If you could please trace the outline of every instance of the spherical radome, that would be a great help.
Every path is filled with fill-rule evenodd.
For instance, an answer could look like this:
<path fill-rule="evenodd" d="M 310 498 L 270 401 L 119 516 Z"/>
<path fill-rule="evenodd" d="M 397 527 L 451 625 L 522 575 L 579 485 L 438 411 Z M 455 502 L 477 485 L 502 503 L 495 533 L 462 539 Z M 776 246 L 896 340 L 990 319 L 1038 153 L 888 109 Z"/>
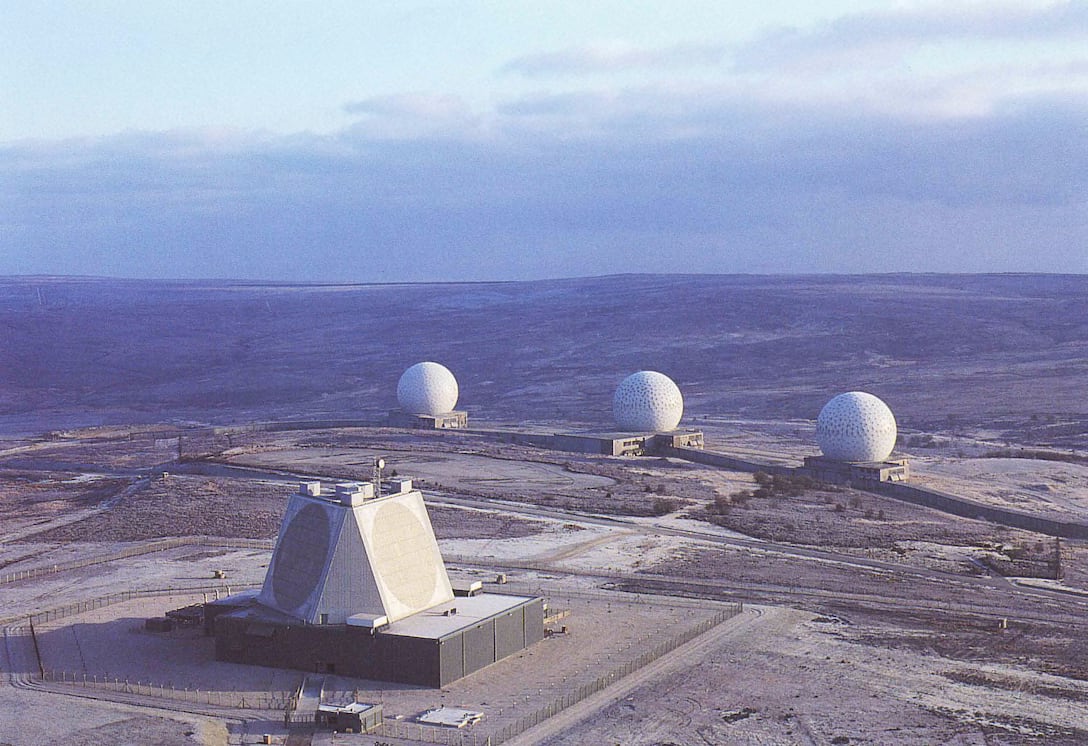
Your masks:
<path fill-rule="evenodd" d="M 835 396 L 826 404 L 818 415 L 816 433 L 817 441 L 822 452 L 826 457 L 847 462 L 863 462 L 882 461 L 888 458 L 894 448 L 897 436 L 897 427 L 893 413 L 881 399 L 865 392 L 853 391 Z"/>
<path fill-rule="evenodd" d="M 669 377 L 654 371 L 640 371 L 625 378 L 615 391 L 613 406 L 614 415 L 617 426 L 624 430 L 642 432 L 663 432 L 675 430 L 683 414 L 683 400 L 680 390 Z"/>
<path fill-rule="evenodd" d="M 436 362 L 420 362 L 406 369 L 398 381 L 397 396 L 400 407 L 409 413 L 434 416 L 452 411 L 456 404 L 459 392 L 457 381 L 448 368 Z"/>

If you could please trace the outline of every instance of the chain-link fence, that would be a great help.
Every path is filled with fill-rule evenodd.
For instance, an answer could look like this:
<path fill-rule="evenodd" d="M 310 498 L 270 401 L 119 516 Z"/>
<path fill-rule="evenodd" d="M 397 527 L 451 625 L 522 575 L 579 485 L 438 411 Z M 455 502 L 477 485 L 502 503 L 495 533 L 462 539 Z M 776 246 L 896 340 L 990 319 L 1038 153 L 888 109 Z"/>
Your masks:
<path fill-rule="evenodd" d="M 154 589 L 126 591 L 86 600 L 39 612 L 28 617 L 32 626 L 44 624 L 67 617 L 135 599 L 166 596 L 190 596 L 214 594 L 230 595 L 234 591 L 259 587 L 259 584 L 241 584 L 232 586 L 219 585 L 179 588 Z M 27 617 L 15 617 L 19 619 Z"/>
<path fill-rule="evenodd" d="M 47 576 L 142 555 L 160 552 L 187 546 L 271 549 L 272 543 L 266 540 L 238 539 L 207 537 L 185 537 L 159 540 L 125 548 L 118 551 L 40 567 L 6 573 L 0 576 L 0 585 Z"/>
<path fill-rule="evenodd" d="M 708 631 L 719 624 L 743 612 L 743 604 L 729 604 L 713 616 L 677 635 L 663 641 L 649 650 L 589 682 L 583 683 L 536 710 L 523 716 L 489 735 L 488 746 L 500 744 L 543 722 L 549 718 L 595 694 Z"/>
<path fill-rule="evenodd" d="M 47 670 L 37 678 L 41 681 L 80 687 L 97 691 L 127 694 L 145 697 L 152 697 L 209 706 L 228 708 L 285 711 L 293 697 L 293 693 L 285 692 L 276 693 L 205 690 L 177 686 L 171 683 L 129 679 L 104 675 Z"/>
<path fill-rule="evenodd" d="M 467 732 L 449 727 L 436 727 L 423 724 L 394 721 L 386 721 L 376 730 L 371 733 L 380 736 L 415 741 L 423 743 L 444 744 L 451 746 L 488 746 L 496 742 L 489 736 L 476 732 Z"/>
<path fill-rule="evenodd" d="M 727 605 L 710 617 L 679 634 L 667 639 L 636 657 L 590 681 L 582 683 L 561 694 L 543 706 L 492 732 L 476 731 L 468 732 L 416 723 L 387 720 L 372 734 L 384 737 L 396 738 L 424 743 L 447 744 L 454 746 L 496 746 L 509 740 L 623 679 L 743 611 L 743 603 Z"/>
<path fill-rule="evenodd" d="M 743 604 L 726 605 L 712 616 L 679 634 L 664 640 L 648 650 L 590 681 L 579 684 L 539 708 L 488 734 L 393 720 L 386 720 L 374 733 L 379 736 L 455 746 L 497 746 L 612 685 L 743 611 Z M 294 693 L 238 692 L 181 688 L 167 682 L 135 681 L 106 675 L 47 670 L 34 677 L 43 681 L 214 707 L 280 711 L 284 713 L 286 724 L 314 726 L 314 714 L 294 712 L 297 701 Z M 134 599 L 162 596 L 194 596 L 198 594 L 229 594 L 233 590 L 257 587 L 257 583 L 233 586 L 222 585 L 125 591 L 42 611 L 29 617 L 31 627 Z M 189 545 L 210 545 L 267 548 L 267 543 L 250 540 L 204 541 L 189 539 L 169 539 L 123 550 L 112 554 L 56 566 L 71 569 L 127 557 Z M 571 596 L 599 596 L 599 593 L 574 591 Z M 46 567 L 41 574 L 61 571 Z M 644 600 L 636 596 L 628 601 L 637 603 Z"/>

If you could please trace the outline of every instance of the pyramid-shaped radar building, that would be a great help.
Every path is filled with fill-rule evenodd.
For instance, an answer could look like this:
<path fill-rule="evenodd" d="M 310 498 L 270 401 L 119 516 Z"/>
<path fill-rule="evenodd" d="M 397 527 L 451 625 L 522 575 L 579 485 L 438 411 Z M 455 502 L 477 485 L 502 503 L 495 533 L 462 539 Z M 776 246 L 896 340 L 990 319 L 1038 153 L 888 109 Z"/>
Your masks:
<path fill-rule="evenodd" d="M 322 494 L 320 482 L 306 482 L 290 499 L 262 588 L 256 600 L 261 605 L 308 624 L 357 624 L 369 627 L 390 624 L 454 599 L 454 595 L 420 491 L 412 489 L 410 480 L 397 480 L 391 495 L 375 496 L 372 483 L 337 484 L 334 494 Z"/>
<path fill-rule="evenodd" d="M 541 597 L 485 593 L 479 581 L 463 581 L 454 589 L 443 562 L 421 493 L 406 479 L 394 479 L 377 489 L 374 484 L 343 483 L 330 490 L 317 482 L 304 482 L 290 499 L 262 587 L 211 600 L 204 605 L 204 629 L 215 636 L 216 660 L 436 687 L 440 687 L 512 655 L 544 638 L 544 603 Z"/>

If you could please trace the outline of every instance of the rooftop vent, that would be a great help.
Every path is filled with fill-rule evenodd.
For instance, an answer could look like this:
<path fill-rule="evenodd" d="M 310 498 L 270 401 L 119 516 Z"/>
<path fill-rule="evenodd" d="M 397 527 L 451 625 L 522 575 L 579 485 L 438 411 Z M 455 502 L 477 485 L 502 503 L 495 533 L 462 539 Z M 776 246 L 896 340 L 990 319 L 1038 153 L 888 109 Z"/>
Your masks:
<path fill-rule="evenodd" d="M 374 498 L 374 488 L 373 484 L 369 483 L 345 482 L 336 484 L 335 489 L 337 498 L 340 503 L 346 505 L 356 505 L 367 499 Z"/>

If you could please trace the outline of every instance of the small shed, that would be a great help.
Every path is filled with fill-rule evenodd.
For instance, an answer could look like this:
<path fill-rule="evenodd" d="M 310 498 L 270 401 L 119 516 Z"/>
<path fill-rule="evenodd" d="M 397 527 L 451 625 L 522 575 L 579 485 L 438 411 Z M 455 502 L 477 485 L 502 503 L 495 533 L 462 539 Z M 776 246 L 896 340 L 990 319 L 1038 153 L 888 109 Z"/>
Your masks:
<path fill-rule="evenodd" d="M 318 727 L 341 732 L 366 733 L 374 731 L 382 724 L 383 718 L 382 706 L 378 704 L 371 704 L 355 702 L 345 705 L 323 704 L 319 705 L 315 718 L 315 722 Z"/>

